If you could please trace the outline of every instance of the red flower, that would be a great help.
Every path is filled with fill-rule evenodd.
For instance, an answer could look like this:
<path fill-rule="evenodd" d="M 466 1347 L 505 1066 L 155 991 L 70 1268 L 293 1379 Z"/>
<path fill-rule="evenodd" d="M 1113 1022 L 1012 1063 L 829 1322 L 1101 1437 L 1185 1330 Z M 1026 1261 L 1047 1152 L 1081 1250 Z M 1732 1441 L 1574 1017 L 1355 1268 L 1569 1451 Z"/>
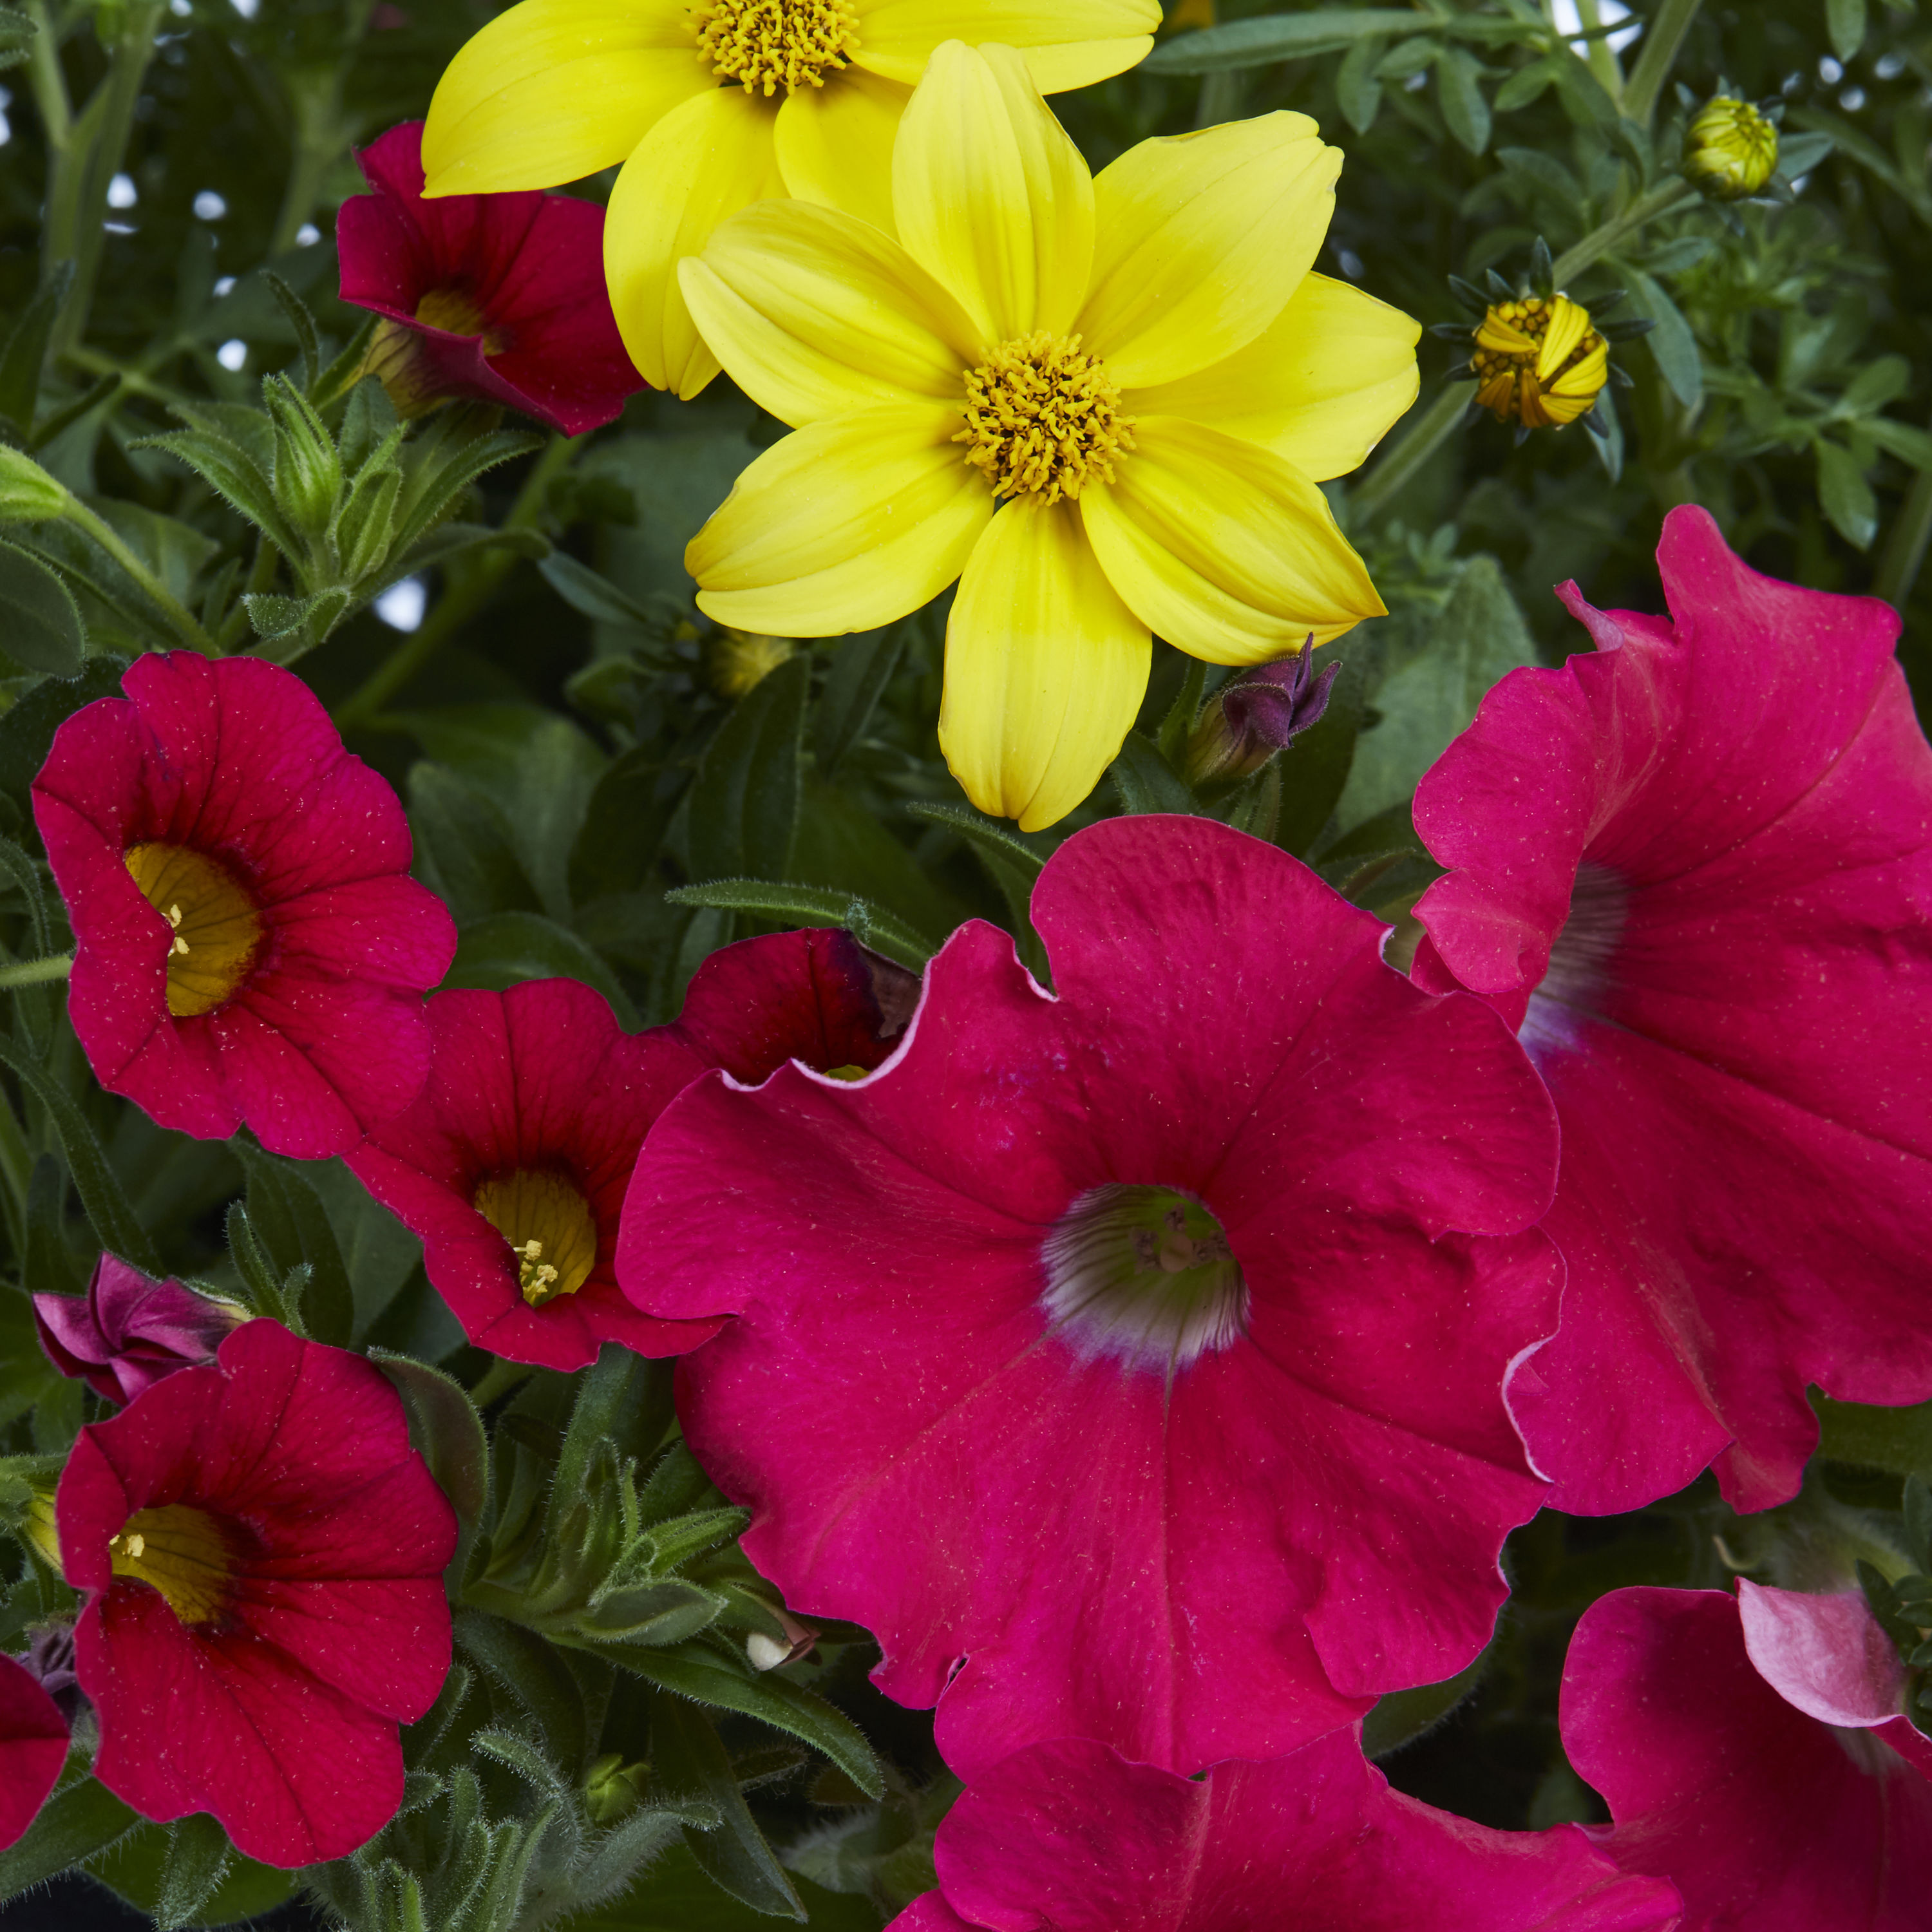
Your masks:
<path fill-rule="evenodd" d="M 119 1406 L 176 1369 L 212 1361 L 222 1340 L 248 1316 L 237 1305 L 195 1293 L 172 1280 L 157 1282 L 111 1253 L 100 1255 L 85 1298 L 40 1292 L 32 1297 L 40 1340 L 49 1358 L 64 1376 L 82 1378 L 104 1400 Z"/>
<path fill-rule="evenodd" d="M 0 1654 L 0 1850 L 14 1844 L 24 1834 L 51 1792 L 64 1764 L 69 1744 L 69 1727 L 51 1696 L 34 1672 L 13 1657 Z"/>
<path fill-rule="evenodd" d="M 418 415 L 448 398 L 470 397 L 518 409 L 576 436 L 614 419 L 628 395 L 644 386 L 623 346 L 606 290 L 602 253 L 603 209 L 579 198 L 535 192 L 423 198 L 420 122 L 391 129 L 357 157 L 373 193 L 344 202 L 337 219 L 342 299 L 382 315 L 364 368 L 380 376 L 400 414 Z"/>
<path fill-rule="evenodd" d="M 161 1125 L 202 1138 L 227 1138 L 245 1122 L 270 1150 L 300 1158 L 324 1158 L 353 1146 L 370 1126 L 398 1112 L 422 1089 L 429 1052 L 419 994 L 442 977 L 454 952 L 454 927 L 439 899 L 406 875 L 412 849 L 403 807 L 387 782 L 346 751 L 321 704 L 292 673 L 256 659 L 175 653 L 140 658 L 123 676 L 124 698 L 98 700 L 63 723 L 32 790 L 35 817 L 78 944 L 68 997 L 72 1024 L 101 1084 L 134 1100 Z"/>
<path fill-rule="evenodd" d="M 421 1718 L 437 1696 L 449 1666 L 452 1623 L 442 1580 L 458 1534 L 454 1513 L 409 1442 L 401 1400 L 375 1367 L 349 1352 L 302 1341 L 274 1322 L 258 1318 L 234 1331 L 212 1366 L 183 1369 L 136 1397 L 120 1414 L 83 1429 L 62 1478 L 56 1501 L 58 1541 L 67 1580 L 86 1597 L 76 1633 L 78 1676 L 100 1726 L 95 1775 L 137 1811 L 160 1821 L 209 1810 L 247 1856 L 286 1868 L 344 1856 L 382 1828 L 400 1803 L 404 1770 L 397 1725 Z"/>
<path fill-rule="evenodd" d="M 717 1322 L 661 1322 L 638 1313 L 617 1290 L 613 1265 L 624 1194 L 647 1128 L 676 1093 L 709 1067 L 722 1066 L 742 1081 L 758 1082 L 794 1054 L 819 1067 L 873 1067 L 892 1050 L 876 985 L 903 1004 L 910 976 L 865 953 L 848 934 L 818 930 L 752 940 L 711 956 L 694 977 L 678 1023 L 626 1036 L 598 993 L 567 979 L 526 982 L 502 992 L 446 990 L 429 1002 L 432 1071 L 419 1100 L 346 1158 L 363 1184 L 424 1241 L 426 1271 L 473 1342 L 508 1358 L 569 1371 L 590 1362 L 606 1340 L 656 1357 L 686 1352 L 716 1331 Z"/>

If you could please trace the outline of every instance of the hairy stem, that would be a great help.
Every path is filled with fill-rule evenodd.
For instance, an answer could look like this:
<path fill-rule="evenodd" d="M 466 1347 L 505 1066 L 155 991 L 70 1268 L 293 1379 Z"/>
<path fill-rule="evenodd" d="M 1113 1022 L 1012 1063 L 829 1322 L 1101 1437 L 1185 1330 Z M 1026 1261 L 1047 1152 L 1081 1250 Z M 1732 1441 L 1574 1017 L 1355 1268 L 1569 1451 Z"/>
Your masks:
<path fill-rule="evenodd" d="M 51 982 L 68 978 L 74 963 L 74 955 L 67 952 L 0 966 L 0 989 Z"/>

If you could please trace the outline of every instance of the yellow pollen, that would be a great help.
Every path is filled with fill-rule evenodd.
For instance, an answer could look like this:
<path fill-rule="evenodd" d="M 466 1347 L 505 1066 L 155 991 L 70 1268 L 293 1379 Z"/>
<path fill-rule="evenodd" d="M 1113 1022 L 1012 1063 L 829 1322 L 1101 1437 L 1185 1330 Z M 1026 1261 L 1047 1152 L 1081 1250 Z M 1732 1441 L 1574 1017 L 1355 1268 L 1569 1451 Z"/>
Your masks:
<path fill-rule="evenodd" d="M 772 98 L 782 86 L 787 92 L 823 86 L 825 70 L 844 68 L 858 48 L 856 14 L 848 0 L 700 0 L 689 11 L 697 44 L 722 82 L 739 82 L 746 92 Z"/>
<path fill-rule="evenodd" d="M 572 1180 L 554 1172 L 520 1169 L 484 1180 L 473 1196 L 474 1208 L 506 1238 L 518 1267 L 519 1292 L 527 1304 L 535 1308 L 580 1289 L 596 1264 L 598 1234 L 587 1200 Z"/>
<path fill-rule="evenodd" d="M 1474 332 L 1476 347 L 1469 366 L 1478 378 L 1477 402 L 1503 421 L 1515 418 L 1528 428 L 1564 426 L 1588 411 L 1607 377 L 1607 345 L 1592 326 L 1588 310 L 1560 293 L 1549 300 L 1533 297 L 1494 304 Z"/>
<path fill-rule="evenodd" d="M 175 1017 L 195 1017 L 212 1012 L 231 998 L 251 968 L 263 938 L 262 921 L 250 896 L 232 872 L 218 860 L 188 848 L 157 842 L 135 844 L 124 851 L 124 863 L 145 896 L 166 919 L 172 933 L 166 964 L 166 1002 Z"/>
<path fill-rule="evenodd" d="M 228 1601 L 236 1564 L 229 1530 L 220 1519 L 200 1509 L 179 1503 L 136 1511 L 108 1544 L 113 1574 L 155 1588 L 183 1624 L 206 1624 L 219 1618 Z"/>
<path fill-rule="evenodd" d="M 1040 495 L 1048 506 L 1078 494 L 1095 478 L 1112 482 L 1115 456 L 1135 447 L 1131 432 L 1134 419 L 1120 412 L 1120 392 L 1098 359 L 1081 352 L 1078 334 L 1065 338 L 1045 332 L 1002 344 L 983 364 L 965 374 L 965 428 L 952 438 L 967 445 L 964 461 L 982 472 L 996 496 Z"/>

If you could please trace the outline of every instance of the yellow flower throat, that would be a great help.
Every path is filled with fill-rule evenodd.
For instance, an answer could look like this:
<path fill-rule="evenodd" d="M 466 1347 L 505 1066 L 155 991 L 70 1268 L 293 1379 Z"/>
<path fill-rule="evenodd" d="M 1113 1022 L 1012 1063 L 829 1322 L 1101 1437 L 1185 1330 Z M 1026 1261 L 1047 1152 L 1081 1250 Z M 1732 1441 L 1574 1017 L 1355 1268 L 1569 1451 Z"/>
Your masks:
<path fill-rule="evenodd" d="M 182 1503 L 138 1510 L 109 1544 L 113 1575 L 148 1585 L 159 1592 L 183 1624 L 212 1623 L 219 1618 L 227 1604 L 235 1565 L 229 1535 L 220 1520 L 205 1510 Z"/>
<path fill-rule="evenodd" d="M 244 886 L 220 860 L 186 847 L 154 841 L 128 848 L 124 862 L 146 897 L 168 921 L 174 932 L 166 963 L 166 998 L 169 1011 L 175 1017 L 196 1017 L 212 1012 L 232 995 L 252 967 L 264 933 L 260 915 Z"/>
<path fill-rule="evenodd" d="M 1094 478 L 1112 482 L 1116 455 L 1133 448 L 1132 418 L 1120 412 L 1120 392 L 1100 360 L 1080 352 L 1080 338 L 1042 332 L 1003 344 L 982 364 L 965 374 L 965 428 L 952 439 L 967 444 L 964 460 L 984 473 L 996 497 L 1030 494 L 1042 496 L 1048 507 L 1065 497 L 1074 500 Z"/>
<path fill-rule="evenodd" d="M 770 98 L 782 88 L 788 93 L 802 87 L 822 87 L 825 70 L 843 68 L 857 50 L 856 17 L 848 0 L 700 0 L 690 11 L 699 51 L 709 59 L 721 82 L 737 81 L 748 92 Z"/>
<path fill-rule="evenodd" d="M 569 1179 L 550 1171 L 519 1169 L 484 1179 L 476 1190 L 472 1205 L 508 1241 L 518 1268 L 519 1292 L 527 1305 L 535 1308 L 580 1289 L 596 1266 L 598 1247 L 597 1228 L 586 1197 Z"/>

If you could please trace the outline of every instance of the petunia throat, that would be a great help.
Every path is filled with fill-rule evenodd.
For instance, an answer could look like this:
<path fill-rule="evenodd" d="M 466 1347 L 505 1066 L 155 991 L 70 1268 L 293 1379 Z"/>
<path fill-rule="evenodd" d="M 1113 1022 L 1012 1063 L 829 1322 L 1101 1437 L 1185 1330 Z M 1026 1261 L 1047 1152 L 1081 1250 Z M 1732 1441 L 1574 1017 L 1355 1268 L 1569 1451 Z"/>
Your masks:
<path fill-rule="evenodd" d="M 575 1183 L 561 1174 L 546 1170 L 518 1169 L 483 1180 L 473 1195 L 474 1208 L 507 1240 L 518 1268 L 518 1288 L 524 1301 L 532 1308 L 580 1290 L 596 1263 L 598 1234 L 588 1202 Z"/>
<path fill-rule="evenodd" d="M 1112 482 L 1115 457 L 1134 448 L 1132 418 L 1120 412 L 1120 392 L 1100 360 L 1082 352 L 1078 334 L 1064 338 L 1045 332 L 1004 344 L 965 376 L 964 428 L 952 440 L 967 444 L 964 460 L 983 473 L 997 497 L 1028 494 L 1042 496 L 1048 507 L 1065 497 L 1074 500 L 1094 479 Z"/>
<path fill-rule="evenodd" d="M 689 12 L 698 47 L 722 82 L 738 82 L 748 92 L 771 98 L 782 88 L 788 94 L 802 87 L 820 88 L 826 70 L 843 68 L 857 50 L 856 15 L 848 0 L 700 0 Z"/>
<path fill-rule="evenodd" d="M 254 964 L 263 937 L 262 922 L 253 898 L 236 874 L 220 860 L 188 847 L 153 841 L 130 846 L 124 854 L 124 862 L 140 889 L 173 930 L 166 964 L 166 1004 L 176 1018 L 197 1017 L 214 1011 L 232 997 Z"/>
<path fill-rule="evenodd" d="M 1146 1368 L 1169 1374 L 1237 1341 L 1246 1331 L 1250 1300 L 1245 1280 L 1220 1223 L 1204 1203 L 1181 1190 L 1148 1185 L 1106 1184 L 1081 1194 L 1046 1235 L 1040 1249 L 1047 1285 L 1041 1302 L 1054 1328 L 1083 1356 L 1117 1358 L 1129 1368 Z"/>
<path fill-rule="evenodd" d="M 219 1619 L 228 1603 L 235 1564 L 230 1530 L 219 1518 L 201 1509 L 178 1502 L 135 1511 L 109 1544 L 113 1574 L 148 1585 L 158 1592 L 183 1624 L 208 1624 Z"/>
<path fill-rule="evenodd" d="M 1548 968 L 1532 1000 L 1533 1012 L 1543 1001 L 1589 1015 L 1600 1012 L 1603 994 L 1611 986 L 1613 964 L 1628 919 L 1629 890 L 1624 880 L 1610 868 L 1588 861 L 1580 865 L 1573 886 L 1569 913 L 1551 946 Z M 1545 1007 L 1538 1016 L 1546 1021 L 1553 1017 Z"/>

